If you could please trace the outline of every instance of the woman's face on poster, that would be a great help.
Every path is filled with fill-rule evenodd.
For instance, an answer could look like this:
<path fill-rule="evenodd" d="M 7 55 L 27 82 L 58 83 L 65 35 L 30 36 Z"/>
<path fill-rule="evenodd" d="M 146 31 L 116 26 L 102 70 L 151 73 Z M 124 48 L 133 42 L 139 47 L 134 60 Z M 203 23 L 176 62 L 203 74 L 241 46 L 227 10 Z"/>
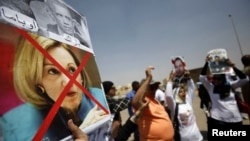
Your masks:
<path fill-rule="evenodd" d="M 177 60 L 174 62 L 175 72 L 176 76 L 179 77 L 183 75 L 185 71 L 185 67 L 182 61 L 181 60 Z"/>
<path fill-rule="evenodd" d="M 42 85 L 44 88 L 49 97 L 54 101 L 56 101 L 59 97 L 62 92 L 69 81 L 70 80 L 63 72 L 59 70 L 57 66 L 55 65 L 45 57 L 43 71 Z M 61 47 L 55 47 L 48 50 L 48 52 L 70 75 L 73 75 L 77 69 L 77 66 L 72 56 L 71 55 L 65 48 Z M 82 92 L 80 88 L 74 84 L 73 84 L 68 91 L 66 96 L 61 106 L 61 107 L 69 109 L 77 109 L 82 99 Z M 77 82 L 81 84 L 82 83 L 82 79 L 80 74 L 79 74 L 76 79 Z"/>

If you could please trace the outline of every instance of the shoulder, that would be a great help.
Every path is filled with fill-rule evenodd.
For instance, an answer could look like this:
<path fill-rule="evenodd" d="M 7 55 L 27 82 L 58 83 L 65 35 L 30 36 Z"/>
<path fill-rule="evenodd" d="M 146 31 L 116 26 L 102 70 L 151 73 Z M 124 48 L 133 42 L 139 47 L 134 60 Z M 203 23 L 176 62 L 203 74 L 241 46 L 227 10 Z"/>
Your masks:
<path fill-rule="evenodd" d="M 135 94 L 135 92 L 136 91 L 133 90 L 129 91 L 126 95 L 132 96 L 131 95 Z"/>
<path fill-rule="evenodd" d="M 40 110 L 39 110 L 31 104 L 27 103 L 23 104 L 9 111 L 5 114 L 2 116 L 8 119 L 13 119 L 13 120 L 15 119 L 20 120 L 20 118 L 20 117 L 24 117 L 26 118 L 21 118 L 21 119 L 25 119 L 31 116 L 40 115 Z M 17 115 L 18 115 L 20 116 L 16 116 Z"/>
<path fill-rule="evenodd" d="M 5 137 L 9 139 L 16 138 L 20 139 L 21 140 L 30 140 L 33 136 L 41 124 L 43 120 L 43 117 L 42 112 L 35 107 L 30 104 L 26 103 L 24 104 L 19 106 L 14 109 L 13 109 L 2 116 L 1 119 L 4 122 L 1 122 L 1 124 L 3 131 Z"/>
<path fill-rule="evenodd" d="M 246 75 L 250 76 L 250 66 L 246 67 L 245 67 L 243 71 Z"/>
<path fill-rule="evenodd" d="M 161 90 L 159 88 L 156 92 L 156 95 L 162 96 L 166 94 Z"/>

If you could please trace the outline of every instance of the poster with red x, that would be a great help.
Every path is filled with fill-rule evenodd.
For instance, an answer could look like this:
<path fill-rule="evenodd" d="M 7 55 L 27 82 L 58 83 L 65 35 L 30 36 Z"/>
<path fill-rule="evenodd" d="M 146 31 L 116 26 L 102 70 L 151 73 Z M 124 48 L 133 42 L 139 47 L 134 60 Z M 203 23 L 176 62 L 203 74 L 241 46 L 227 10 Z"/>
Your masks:
<path fill-rule="evenodd" d="M 95 139 L 102 138 L 107 130 L 110 118 L 110 113 L 101 83 L 101 79 L 95 59 L 93 50 L 89 36 L 87 25 L 86 18 L 60 0 L 30 0 L 26 1 L 4 0 L 0 0 L 0 91 L 0 140 L 70 140 L 74 137 L 68 127 L 68 121 L 71 120 L 91 138 Z M 51 17 L 44 20 L 44 14 Z"/>

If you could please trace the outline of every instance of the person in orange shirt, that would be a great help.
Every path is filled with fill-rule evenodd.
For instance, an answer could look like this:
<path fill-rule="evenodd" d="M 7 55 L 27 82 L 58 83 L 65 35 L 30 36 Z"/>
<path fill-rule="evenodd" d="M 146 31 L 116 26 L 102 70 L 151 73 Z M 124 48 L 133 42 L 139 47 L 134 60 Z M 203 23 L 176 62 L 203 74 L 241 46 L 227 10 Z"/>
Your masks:
<path fill-rule="evenodd" d="M 162 105 L 155 98 L 155 91 L 158 89 L 160 82 L 156 82 L 152 80 L 152 70 L 155 68 L 152 66 L 148 66 L 146 70 L 146 77 L 139 88 L 134 97 L 132 101 L 132 104 L 136 111 L 144 102 L 144 101 L 148 101 L 148 107 L 145 108 L 139 120 L 138 121 L 138 127 L 140 135 L 140 141 L 153 141 L 157 140 L 166 141 L 173 141 L 174 133 L 174 131 L 172 123 L 167 113 Z"/>

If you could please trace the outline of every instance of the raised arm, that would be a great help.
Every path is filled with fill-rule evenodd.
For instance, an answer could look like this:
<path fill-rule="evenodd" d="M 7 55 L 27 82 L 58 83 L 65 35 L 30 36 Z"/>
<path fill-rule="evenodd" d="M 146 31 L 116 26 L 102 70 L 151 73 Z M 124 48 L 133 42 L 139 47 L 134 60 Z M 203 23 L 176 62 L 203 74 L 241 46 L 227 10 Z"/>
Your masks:
<path fill-rule="evenodd" d="M 249 80 L 249 79 L 242 71 L 237 68 L 233 62 L 229 59 L 228 58 L 227 64 L 232 67 L 235 73 L 239 78 L 239 80 L 235 81 L 232 83 L 232 87 L 235 89 L 246 84 Z"/>
<path fill-rule="evenodd" d="M 152 77 L 152 70 L 155 68 L 152 66 L 148 66 L 145 73 L 146 73 L 146 77 L 144 81 L 139 88 L 136 93 L 134 97 L 133 96 L 132 104 L 135 109 L 137 109 L 144 103 L 144 99 L 146 95 L 146 92 L 148 88 L 150 81 L 151 83 Z"/>
<path fill-rule="evenodd" d="M 172 70 L 167 81 L 166 89 L 165 94 L 166 92 L 166 101 L 169 108 L 171 112 L 169 113 L 171 113 L 171 117 L 169 118 L 173 119 L 174 115 L 175 103 L 173 96 L 173 79 L 175 75 L 173 72 Z"/>

